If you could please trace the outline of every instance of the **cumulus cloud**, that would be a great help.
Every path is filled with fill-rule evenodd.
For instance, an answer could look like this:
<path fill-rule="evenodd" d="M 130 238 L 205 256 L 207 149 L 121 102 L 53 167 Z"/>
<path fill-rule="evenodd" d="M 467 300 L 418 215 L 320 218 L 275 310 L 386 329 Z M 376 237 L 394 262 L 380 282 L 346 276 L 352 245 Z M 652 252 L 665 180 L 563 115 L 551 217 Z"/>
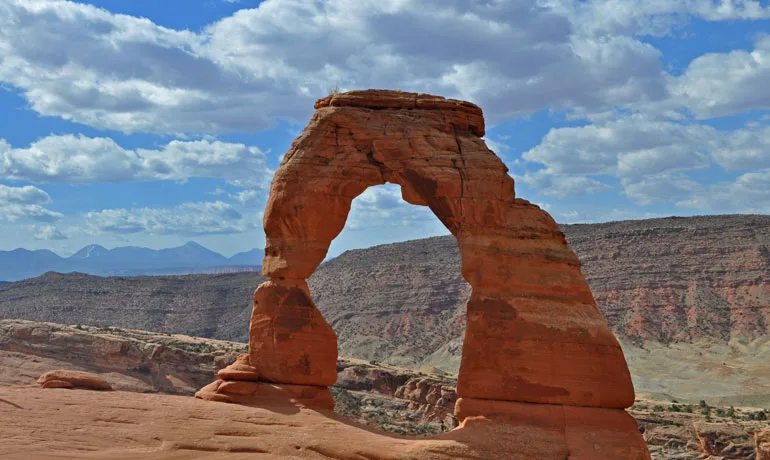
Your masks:
<path fill-rule="evenodd" d="M 437 220 L 435 216 L 428 207 L 412 205 L 403 201 L 401 197 L 401 187 L 394 184 L 386 184 L 381 186 L 371 187 L 367 189 L 353 201 L 348 219 L 345 227 L 354 230 L 359 230 L 369 228 L 398 227 L 410 226 Z"/>
<path fill-rule="evenodd" d="M 184 203 L 171 209 L 151 208 L 125 209 L 108 209 L 87 213 L 86 218 L 87 227 L 91 233 L 102 233 L 133 234 L 142 232 L 157 235 L 173 234 L 186 235 L 225 234 L 240 233 L 256 229 L 257 224 L 256 220 L 244 217 L 230 205 L 220 201 L 212 202 L 196 202 Z"/>
<path fill-rule="evenodd" d="M 547 196 L 561 197 L 585 195 L 604 191 L 612 188 L 612 187 L 595 179 L 580 175 L 554 174 L 547 170 L 542 170 L 532 173 L 526 173 L 515 178 L 520 182 L 524 183 L 540 191 Z"/>
<path fill-rule="evenodd" d="M 0 138 L 0 178 L 10 180 L 23 180 L 38 183 L 94 183 L 163 180 L 181 181 L 195 177 L 219 178 L 241 187 L 263 187 L 273 174 L 266 166 L 266 154 L 257 148 L 239 144 L 208 140 L 190 141 L 173 141 L 158 149 L 125 149 L 110 138 L 92 138 L 70 135 L 51 135 L 35 142 L 26 148 L 13 148 L 5 141 Z"/>
<path fill-rule="evenodd" d="M 0 1 L 0 79 L 18 89 L 37 113 L 60 117 L 104 129 L 158 133 L 252 131 L 271 127 L 276 119 L 302 120 L 310 114 L 313 99 L 325 95 L 326 88 L 339 82 L 343 88 L 394 87 L 459 96 L 482 104 L 492 121 L 552 107 L 591 111 L 641 100 L 656 100 L 666 95 L 658 50 L 629 36 L 596 37 L 585 34 L 569 10 L 551 2 L 492 2 L 403 0 L 396 2 L 336 0 L 323 1 L 267 0 L 252 9 L 243 9 L 208 26 L 200 33 L 167 29 L 142 18 L 114 14 L 94 6 L 57 0 Z"/>
<path fill-rule="evenodd" d="M 49 225 L 33 225 L 29 227 L 31 233 L 33 238 L 39 240 L 63 240 L 68 238 L 53 225 L 47 224 Z"/>
<path fill-rule="evenodd" d="M 44 222 L 53 222 L 58 220 L 62 217 L 61 213 L 51 211 L 43 206 L 51 203 L 51 198 L 46 192 L 34 186 L 12 187 L 0 184 L 0 220 L 15 222 L 19 220 L 32 220 Z"/>
<path fill-rule="evenodd" d="M 734 50 L 727 53 L 709 53 L 696 58 L 690 63 L 683 74 L 671 82 L 671 91 L 676 101 L 686 107 L 699 119 L 718 117 L 756 109 L 770 109 L 770 36 L 765 35 L 758 39 L 752 51 Z"/>
<path fill-rule="evenodd" d="M 238 201 L 242 206 L 247 207 L 253 207 L 257 206 L 262 195 L 256 190 L 244 190 L 234 194 L 230 194 L 229 197 Z"/>
<path fill-rule="evenodd" d="M 553 1 L 553 6 L 571 19 L 584 33 L 594 36 L 619 35 L 648 35 L 659 36 L 668 34 L 675 28 L 684 24 L 691 18 L 700 18 L 708 21 L 753 20 L 770 18 L 770 7 L 755 0 L 669 0 L 661 1 L 639 0 L 592 0 L 588 1 Z"/>
<path fill-rule="evenodd" d="M 732 181 L 725 181 L 706 187 L 702 187 L 688 198 L 677 203 L 678 206 L 720 212 L 729 212 L 758 213 L 766 214 L 770 213 L 770 168 L 743 174 Z"/>
<path fill-rule="evenodd" d="M 551 129 L 540 144 L 523 154 L 524 161 L 542 164 L 545 168 L 520 176 L 520 180 L 549 195 L 562 196 L 600 191 L 607 187 L 605 179 L 612 178 L 619 181 L 626 195 L 641 205 L 682 200 L 691 195 L 703 193 L 704 186 L 686 176 L 686 172 L 708 168 L 716 164 L 727 170 L 745 170 L 770 168 L 770 127 L 752 124 L 734 131 L 720 131 L 710 126 L 690 123 L 648 120 L 641 117 L 627 117 L 599 124 Z"/>

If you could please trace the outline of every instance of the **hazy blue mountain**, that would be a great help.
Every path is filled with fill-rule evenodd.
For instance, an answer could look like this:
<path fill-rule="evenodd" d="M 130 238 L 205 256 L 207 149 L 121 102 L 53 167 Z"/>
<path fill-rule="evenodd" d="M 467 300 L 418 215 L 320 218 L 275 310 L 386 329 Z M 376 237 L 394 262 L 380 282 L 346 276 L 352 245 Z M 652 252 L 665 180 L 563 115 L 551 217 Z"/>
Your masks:
<path fill-rule="evenodd" d="M 102 276 L 121 275 L 141 275 L 230 272 L 244 270 L 249 266 L 252 271 L 257 265 L 261 265 L 263 252 L 257 249 L 237 254 L 229 259 L 220 254 L 191 241 L 180 247 L 155 250 L 142 247 L 130 246 L 107 249 L 99 245 L 88 245 L 67 258 L 63 258 L 48 250 L 31 251 L 24 249 L 16 249 L 12 251 L 0 251 L 0 281 L 15 281 L 38 276 L 49 271 L 64 272 L 78 272 Z"/>
<path fill-rule="evenodd" d="M 229 258 L 230 265 L 261 265 L 264 257 L 264 251 L 256 248 L 251 250 L 243 252 L 238 253 Z"/>
<path fill-rule="evenodd" d="M 103 256 L 109 252 L 109 250 L 99 245 L 88 245 L 83 248 L 68 258 L 70 260 L 81 260 L 98 258 Z"/>
<path fill-rule="evenodd" d="M 0 251 L 0 280 L 9 281 L 13 281 L 33 277 L 52 270 L 60 270 L 65 264 L 65 259 L 48 250 L 38 250 L 32 251 L 20 248 L 9 251 Z"/>

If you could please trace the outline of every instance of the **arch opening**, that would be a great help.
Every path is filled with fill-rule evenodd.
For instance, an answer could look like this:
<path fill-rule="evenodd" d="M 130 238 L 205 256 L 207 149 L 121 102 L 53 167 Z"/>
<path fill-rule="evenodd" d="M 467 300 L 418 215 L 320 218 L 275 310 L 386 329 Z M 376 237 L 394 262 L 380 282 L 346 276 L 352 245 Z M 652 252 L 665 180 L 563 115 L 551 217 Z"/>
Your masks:
<path fill-rule="evenodd" d="M 405 435 L 423 436 L 443 433 L 456 427 L 458 423 L 454 415 L 456 376 L 459 365 L 459 353 L 448 363 L 434 354 L 453 347 L 464 331 L 464 308 L 470 289 L 460 274 L 460 258 L 456 240 L 426 206 L 411 205 L 402 199 L 400 185 L 388 183 L 368 188 L 354 200 L 344 228 L 330 246 L 330 254 L 334 255 L 334 244 L 345 238 L 348 245 L 352 237 L 384 226 L 385 231 L 364 240 L 352 239 L 367 251 L 352 250 L 323 263 L 308 280 L 313 299 L 338 336 L 337 382 L 330 388 L 337 413 L 375 430 Z M 439 265 L 447 265 L 446 270 L 435 270 Z"/>
<path fill-rule="evenodd" d="M 262 273 L 271 279 L 256 289 L 250 329 L 249 359 L 260 381 L 281 385 L 282 391 L 310 404 L 333 405 L 328 388 L 336 381 L 337 335 L 315 306 L 307 281 L 327 255 L 331 242 L 344 228 L 353 200 L 368 188 L 390 182 L 401 186 L 405 202 L 426 206 L 455 237 L 461 257 L 461 273 L 472 289 L 466 308 L 466 325 L 457 388 L 459 398 L 454 410 L 459 421 L 480 415 L 502 423 L 516 424 L 532 416 L 533 407 L 542 412 L 542 419 L 566 426 L 594 413 L 581 411 L 587 408 L 622 409 L 612 416 L 626 421 L 624 409 L 634 402 L 633 386 L 621 348 L 600 314 L 577 259 L 553 218 L 534 204 L 515 198 L 514 183 L 502 161 L 483 143 L 484 122 L 481 110 L 473 104 L 423 94 L 370 90 L 336 94 L 318 101 L 311 121 L 286 154 L 273 180 L 264 216 L 266 247 Z M 639 432 L 624 424 L 621 435 L 639 441 Z"/>

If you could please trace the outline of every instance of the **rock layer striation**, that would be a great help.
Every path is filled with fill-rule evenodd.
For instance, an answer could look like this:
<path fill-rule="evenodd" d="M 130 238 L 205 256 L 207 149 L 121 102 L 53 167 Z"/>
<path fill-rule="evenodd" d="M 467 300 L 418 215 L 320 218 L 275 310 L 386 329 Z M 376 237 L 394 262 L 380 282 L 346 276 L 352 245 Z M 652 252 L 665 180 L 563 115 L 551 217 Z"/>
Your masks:
<path fill-rule="evenodd" d="M 428 207 L 457 239 L 462 261 L 462 274 L 473 290 L 467 305 L 467 323 L 457 389 L 459 396 L 456 412 L 461 422 L 486 418 L 515 425 L 540 420 L 554 425 L 555 435 L 574 439 L 578 458 L 643 458 L 648 453 L 632 419 L 622 409 L 631 406 L 635 395 L 622 350 L 600 314 L 577 260 L 552 217 L 535 205 L 515 197 L 514 182 L 503 162 L 483 143 L 484 121 L 481 109 L 472 104 L 430 95 L 392 91 L 368 90 L 332 95 L 317 102 L 312 120 L 285 155 L 273 179 L 263 222 L 267 240 L 262 273 L 271 279 L 256 290 L 250 329 L 249 358 L 263 382 L 324 387 L 334 383 L 338 339 L 313 302 L 306 281 L 326 256 L 330 244 L 343 228 L 353 200 L 368 188 L 388 182 L 400 185 L 404 201 Z M 598 434 L 583 444 L 582 428 Z"/>

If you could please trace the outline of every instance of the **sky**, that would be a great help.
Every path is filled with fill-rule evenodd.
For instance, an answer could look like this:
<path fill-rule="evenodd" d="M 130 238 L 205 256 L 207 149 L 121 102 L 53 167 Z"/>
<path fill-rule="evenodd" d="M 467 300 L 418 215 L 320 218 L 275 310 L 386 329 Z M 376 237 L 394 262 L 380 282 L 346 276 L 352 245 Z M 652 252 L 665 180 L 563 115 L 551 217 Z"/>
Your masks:
<path fill-rule="evenodd" d="M 314 101 L 338 86 L 341 90 L 384 88 L 423 92 L 472 101 L 482 107 L 487 123 L 486 144 L 504 160 L 515 180 L 517 195 L 543 206 L 559 223 L 598 222 L 656 217 L 735 213 L 770 214 L 770 4 L 763 0 L 325 0 L 105 0 L 82 2 L 51 0 L 0 0 L 0 250 L 47 248 L 66 256 L 86 245 L 172 247 L 193 240 L 227 256 L 265 244 L 261 221 L 271 179 L 282 157 L 312 115 Z M 372 187 L 354 201 L 348 223 L 329 251 L 332 256 L 348 249 L 449 233 L 427 208 L 405 204 L 396 185 Z"/>

